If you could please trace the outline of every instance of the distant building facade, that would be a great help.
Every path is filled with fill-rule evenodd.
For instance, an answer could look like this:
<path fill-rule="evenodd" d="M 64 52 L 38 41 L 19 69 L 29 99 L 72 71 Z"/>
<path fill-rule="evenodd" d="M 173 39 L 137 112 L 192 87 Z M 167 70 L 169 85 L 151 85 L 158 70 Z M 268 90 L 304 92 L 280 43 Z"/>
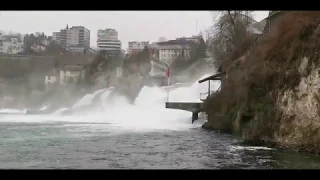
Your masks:
<path fill-rule="evenodd" d="M 46 88 L 49 88 L 51 86 L 59 83 L 59 72 L 57 68 L 54 68 L 48 72 L 45 76 L 45 84 Z"/>
<path fill-rule="evenodd" d="M 190 37 L 186 37 L 176 38 L 176 40 L 184 40 L 191 41 L 195 43 L 199 43 L 200 37 L 198 36 L 194 36 Z"/>
<path fill-rule="evenodd" d="M 46 74 L 45 78 L 45 82 L 46 88 L 56 84 L 61 85 L 73 83 L 75 83 L 77 82 L 79 77 L 82 69 L 84 67 L 80 65 L 66 65 L 66 66 L 59 68 L 55 68 Z"/>
<path fill-rule="evenodd" d="M 79 80 L 78 79 L 80 76 L 81 71 L 83 67 L 80 65 L 68 65 L 60 69 L 60 84 L 75 83 Z"/>
<path fill-rule="evenodd" d="M 65 49 L 72 52 L 78 53 L 82 53 L 89 49 L 90 47 L 90 30 L 89 30 L 83 26 L 74 26 L 70 28 L 68 26 L 64 29 L 61 29 L 60 32 L 54 32 L 52 36 L 52 39 L 60 44 Z"/>
<path fill-rule="evenodd" d="M 1 36 L 0 43 L 0 53 L 5 54 L 18 54 L 22 52 L 23 52 L 23 42 L 21 36 L 9 35 L 3 35 L 5 36 Z"/>
<path fill-rule="evenodd" d="M 128 42 L 128 54 L 136 53 L 142 51 L 145 47 L 149 47 L 149 41 L 132 41 Z"/>
<path fill-rule="evenodd" d="M 159 60 L 164 63 L 168 65 L 170 65 L 176 58 L 186 59 L 190 58 L 191 47 L 194 42 L 186 39 L 177 39 L 175 40 L 171 40 L 163 42 L 159 42 L 158 45 L 157 49 L 159 50 Z"/>
<path fill-rule="evenodd" d="M 90 64 L 91 61 L 90 58 L 84 55 L 77 55 L 73 56 L 63 56 L 59 57 L 58 61 L 58 65 L 54 68 L 53 68 L 49 71 L 48 72 L 45 77 L 45 84 L 47 88 L 54 84 L 65 85 L 63 84 L 77 83 L 81 77 L 81 75 L 83 72 L 86 65 Z"/>
<path fill-rule="evenodd" d="M 77 46 L 82 47 L 87 49 L 90 48 L 90 31 L 86 28 L 83 26 L 73 26 L 68 30 L 67 37 L 67 44 L 70 46 Z"/>
<path fill-rule="evenodd" d="M 60 32 L 53 32 L 52 36 L 52 40 L 58 43 L 60 43 Z"/>
<path fill-rule="evenodd" d="M 60 36 L 60 41 L 59 41 L 61 46 L 63 47 L 61 48 L 67 49 L 68 44 L 67 43 L 67 32 L 69 28 L 68 29 L 68 24 L 67 27 L 65 29 L 61 29 L 59 35 L 60 35 L 59 38 Z"/>
<path fill-rule="evenodd" d="M 118 32 L 114 29 L 103 29 L 105 30 L 100 29 L 97 33 L 97 46 L 99 51 L 103 50 L 107 51 L 108 55 L 118 55 L 122 52 L 121 45 L 122 45 L 120 40 L 118 38 Z"/>

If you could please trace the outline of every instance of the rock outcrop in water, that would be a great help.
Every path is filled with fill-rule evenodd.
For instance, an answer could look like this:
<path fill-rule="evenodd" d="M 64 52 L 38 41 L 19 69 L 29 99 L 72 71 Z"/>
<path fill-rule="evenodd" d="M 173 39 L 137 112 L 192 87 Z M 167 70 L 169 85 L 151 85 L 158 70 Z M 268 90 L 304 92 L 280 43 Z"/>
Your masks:
<path fill-rule="evenodd" d="M 222 129 L 235 132 L 241 136 L 246 141 L 256 144 L 270 143 L 292 148 L 319 153 L 320 149 L 320 97 L 319 74 L 320 66 L 319 62 L 320 54 L 320 12 L 282 12 L 277 19 L 272 25 L 269 32 L 263 36 L 261 42 L 246 56 L 244 61 L 227 70 L 227 76 L 224 81 L 224 85 L 219 93 L 214 96 L 208 98 L 205 103 L 205 109 L 208 116 L 208 122 L 205 126 L 212 129 Z"/>
<path fill-rule="evenodd" d="M 148 48 L 146 48 L 141 52 L 136 53 L 138 54 L 128 55 L 124 61 L 123 68 L 123 74 L 120 78 L 118 82 L 115 86 L 117 93 L 119 93 L 123 94 L 128 98 L 131 103 L 133 103 L 135 99 L 138 95 L 142 88 L 146 83 L 147 82 L 143 81 L 149 77 L 149 73 L 151 70 L 151 61 L 150 63 L 151 54 Z"/>
<path fill-rule="evenodd" d="M 101 85 L 94 89 L 100 88 L 115 87 L 115 91 L 112 92 L 111 97 L 115 94 L 125 96 L 132 104 L 135 99 L 145 84 L 145 80 L 149 75 L 151 68 L 150 57 L 150 53 L 148 47 L 141 52 L 126 57 L 116 56 L 109 56 L 106 51 L 100 51 L 96 56 L 90 66 L 86 69 L 87 74 L 86 78 L 86 83 L 90 86 Z M 121 76 L 117 76 L 116 68 L 118 67 L 124 70 Z"/>

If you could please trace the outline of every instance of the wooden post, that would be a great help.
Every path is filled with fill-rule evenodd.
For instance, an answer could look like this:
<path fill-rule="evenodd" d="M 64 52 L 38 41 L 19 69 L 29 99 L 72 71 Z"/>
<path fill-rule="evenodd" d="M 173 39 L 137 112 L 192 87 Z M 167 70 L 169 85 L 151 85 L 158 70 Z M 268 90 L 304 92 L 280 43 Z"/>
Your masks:
<path fill-rule="evenodd" d="M 198 120 L 198 112 L 192 112 L 192 123 L 193 125 L 194 121 Z"/>

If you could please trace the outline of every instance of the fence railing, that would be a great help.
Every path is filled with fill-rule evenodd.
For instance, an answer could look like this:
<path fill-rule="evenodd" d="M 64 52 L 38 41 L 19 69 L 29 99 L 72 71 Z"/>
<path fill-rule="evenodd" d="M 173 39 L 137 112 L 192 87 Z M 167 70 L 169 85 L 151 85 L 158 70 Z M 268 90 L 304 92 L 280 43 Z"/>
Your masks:
<path fill-rule="evenodd" d="M 206 100 L 209 95 L 209 92 L 204 92 L 206 93 L 200 93 L 200 100 L 202 101 Z M 213 93 L 215 93 L 215 91 L 210 91 L 210 95 Z"/>
<path fill-rule="evenodd" d="M 209 92 L 204 92 L 206 93 L 200 93 L 200 100 L 202 101 L 206 100 L 209 95 Z M 215 94 L 217 92 L 221 90 L 221 86 L 215 91 L 210 91 L 210 95 Z"/>

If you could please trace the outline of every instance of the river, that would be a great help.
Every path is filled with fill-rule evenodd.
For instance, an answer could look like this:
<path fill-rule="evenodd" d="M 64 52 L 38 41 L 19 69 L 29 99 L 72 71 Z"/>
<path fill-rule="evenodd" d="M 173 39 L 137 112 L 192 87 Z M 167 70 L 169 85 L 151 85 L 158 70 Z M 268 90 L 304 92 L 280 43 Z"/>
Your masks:
<path fill-rule="evenodd" d="M 26 115 L 22 112 L 10 110 L 10 114 L 0 115 L 0 168 L 29 169 L 57 168 L 70 169 L 120 169 L 124 168 L 135 169 L 235 169 L 248 169 L 297 168 L 320 168 L 320 158 L 317 156 L 289 151 L 285 151 L 263 147 L 242 146 L 240 141 L 231 135 L 201 129 L 201 124 L 206 120 L 202 119 L 191 125 L 191 113 L 184 111 L 165 109 L 164 105 L 167 95 L 165 88 L 145 87 L 138 96 L 135 105 L 129 105 L 122 96 L 106 101 L 112 90 L 101 90 L 95 93 L 87 95 L 78 101 L 74 107 L 94 105 L 95 108 L 91 108 L 86 111 L 82 110 L 76 114 L 65 116 L 60 115 L 61 110 L 49 115 Z M 172 87 L 169 96 L 169 101 L 199 101 L 199 93 L 208 87 L 201 87 L 198 83 L 187 86 L 178 86 Z M 213 84 L 213 88 L 217 88 L 218 84 Z M 100 102 L 93 102 L 95 98 Z"/>

